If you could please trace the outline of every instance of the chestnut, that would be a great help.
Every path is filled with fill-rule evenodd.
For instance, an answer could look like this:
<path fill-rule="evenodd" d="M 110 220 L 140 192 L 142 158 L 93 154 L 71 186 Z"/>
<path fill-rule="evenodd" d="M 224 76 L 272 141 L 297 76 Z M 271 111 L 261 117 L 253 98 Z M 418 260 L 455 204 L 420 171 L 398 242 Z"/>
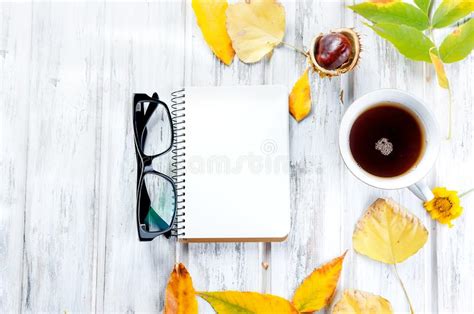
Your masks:
<path fill-rule="evenodd" d="M 312 65 L 314 70 L 318 72 L 323 77 L 327 76 L 329 77 L 338 76 L 351 70 L 356 66 L 359 59 L 360 49 L 360 42 L 359 35 L 352 29 L 345 28 L 331 31 L 327 34 L 320 34 L 314 38 L 309 53 L 309 60 Z"/>
<path fill-rule="evenodd" d="M 317 50 L 316 59 L 317 63 L 326 69 L 333 70 L 338 68 L 345 63 L 346 63 L 350 56 L 352 51 L 352 45 L 349 39 L 344 34 L 340 33 L 330 33 L 321 37 L 317 43 Z"/>

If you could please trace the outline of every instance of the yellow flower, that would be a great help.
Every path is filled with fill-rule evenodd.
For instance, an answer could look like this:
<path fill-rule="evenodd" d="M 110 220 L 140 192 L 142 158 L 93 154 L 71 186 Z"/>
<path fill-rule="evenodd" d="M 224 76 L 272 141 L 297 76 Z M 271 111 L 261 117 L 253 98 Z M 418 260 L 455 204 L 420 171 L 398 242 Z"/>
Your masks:
<path fill-rule="evenodd" d="M 426 202 L 423 204 L 425 208 L 430 214 L 433 219 L 438 220 L 441 224 L 446 224 L 450 227 L 453 227 L 451 221 L 462 215 L 463 209 L 460 205 L 460 200 L 458 196 L 457 191 L 450 191 L 443 187 L 438 187 L 433 189 L 433 193 L 435 197 L 431 200 Z"/>

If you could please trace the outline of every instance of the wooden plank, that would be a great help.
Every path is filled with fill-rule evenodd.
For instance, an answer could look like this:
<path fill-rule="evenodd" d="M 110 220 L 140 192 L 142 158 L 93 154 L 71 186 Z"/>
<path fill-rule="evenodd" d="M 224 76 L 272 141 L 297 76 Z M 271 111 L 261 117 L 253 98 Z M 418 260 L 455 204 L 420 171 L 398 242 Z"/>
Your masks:
<path fill-rule="evenodd" d="M 90 44 L 99 41 L 101 32 L 100 13 L 96 6 L 85 4 L 59 4 L 35 3 L 29 12 L 25 12 L 31 21 L 31 48 L 28 52 L 30 77 L 28 92 L 29 105 L 26 204 L 24 235 L 22 306 L 21 311 L 44 311 L 48 312 L 77 311 L 93 311 L 94 277 L 94 224 L 97 211 L 96 202 L 98 182 L 95 174 L 99 166 L 98 121 L 100 102 L 99 95 L 101 91 L 100 78 L 102 71 L 102 46 Z"/>
<path fill-rule="evenodd" d="M 320 79 L 317 74 L 311 74 L 313 107 L 311 115 L 299 123 L 290 117 L 290 143 L 292 211 L 291 230 L 288 240 L 284 243 L 272 245 L 272 293 L 288 298 L 292 297 L 294 291 L 303 279 L 316 267 L 343 253 L 348 247 L 343 246 L 343 236 L 341 232 L 343 217 L 343 190 L 341 185 L 342 169 L 342 162 L 338 156 L 337 135 L 338 125 L 344 109 L 339 102 L 340 78 Z M 286 3 L 288 22 L 286 40 L 299 47 L 308 47 L 313 37 L 321 33 L 340 27 L 342 14 L 344 9 L 341 3 L 325 1 Z M 288 72 L 286 84 L 291 87 L 307 66 L 305 60 L 300 55 L 293 54 L 292 58 L 286 61 L 286 68 Z M 274 79 L 283 74 L 276 62 L 274 69 Z M 286 79 L 280 76 L 279 80 Z"/>
<path fill-rule="evenodd" d="M 159 238 L 147 243 L 140 243 L 137 238 L 135 211 L 136 163 L 134 149 L 132 125 L 132 94 L 138 92 L 151 94 L 156 91 L 169 104 L 170 94 L 174 89 L 183 85 L 184 65 L 184 5 L 177 2 L 165 1 L 149 3 L 115 3 L 106 6 L 104 35 L 106 39 L 104 90 L 104 104 L 102 118 L 102 146 L 101 189 L 100 208 L 103 212 L 99 229 L 102 231 L 103 255 L 99 255 L 99 278 L 103 275 L 103 282 L 98 284 L 97 310 L 108 312 L 140 311 L 149 312 L 161 312 L 163 308 L 165 287 L 175 259 L 175 244 L 173 239 Z M 171 155 L 167 154 L 154 161 L 154 168 L 169 174 Z M 102 296 L 99 289 L 103 289 Z"/>
<path fill-rule="evenodd" d="M 21 282 L 24 239 L 23 235 L 25 214 L 25 194 L 27 170 L 27 155 L 29 108 L 30 103 L 28 89 L 30 82 L 29 62 L 31 47 L 31 35 L 30 4 L 14 5 L 10 3 L 0 3 L 0 70 L 1 74 L 0 79 L 0 115 L 1 119 L 0 128 L 0 172 L 1 176 L 0 185 L 0 259 L 1 263 L 0 270 L 0 312 L 19 312 L 21 308 L 21 297 L 22 289 Z"/>
<path fill-rule="evenodd" d="M 453 221 L 454 227 L 450 228 L 444 225 L 436 224 L 435 261 L 433 267 L 433 272 L 437 277 L 437 285 L 438 295 L 434 302 L 439 312 L 452 313 L 469 313 L 474 309 L 474 286 L 472 282 L 474 275 L 474 254 L 472 242 L 472 226 L 474 222 L 474 216 L 471 209 L 474 205 L 474 194 L 461 199 L 464 212 L 461 217 Z M 452 91 L 452 103 L 453 123 L 451 140 L 443 139 L 432 186 L 441 186 L 461 193 L 474 187 L 474 178 L 472 174 L 474 167 L 474 131 L 473 124 L 474 120 L 472 70 L 474 66 L 474 58 L 472 54 L 461 62 L 445 65 Z M 443 137 L 447 134 L 449 119 L 449 101 L 448 92 L 438 86 L 434 70 L 429 66 L 427 73 L 427 94 L 440 124 Z M 439 44 L 452 29 L 435 31 L 435 41 Z"/>
<path fill-rule="evenodd" d="M 360 65 L 353 74 L 354 79 L 353 96 L 357 98 L 368 92 L 381 88 L 396 88 L 408 91 L 424 99 L 423 72 L 423 64 L 407 60 L 394 49 L 391 44 L 375 35 L 372 30 L 362 25 L 363 18 L 355 16 L 355 27 L 362 33 L 363 47 L 363 53 Z M 422 220 L 426 227 L 430 230 L 433 225 L 430 218 L 426 215 L 421 202 L 406 189 L 394 191 L 384 191 L 367 186 L 359 181 L 346 170 L 343 179 L 344 191 L 344 223 L 346 232 L 345 241 L 350 245 L 354 225 L 365 209 L 378 197 L 389 197 L 408 209 Z M 408 311 L 408 306 L 401 288 L 391 266 L 373 261 L 352 251 L 346 263 L 344 286 L 363 290 L 384 296 L 391 301 L 395 311 Z M 403 263 L 398 265 L 399 272 L 411 298 L 415 311 L 431 311 L 433 281 L 431 272 L 433 245 L 433 233 L 428 242 L 421 251 Z M 369 275 L 373 280 L 367 280 Z M 424 297 L 419 297 L 422 292 Z"/>
<path fill-rule="evenodd" d="M 471 235 L 474 218 L 470 210 L 474 205 L 474 198 L 472 194 L 462 199 L 464 210 L 463 216 L 453 222 L 455 226 L 450 229 L 443 225 L 437 225 L 437 233 L 436 250 L 437 254 L 436 267 L 438 282 L 438 307 L 440 312 L 458 313 L 471 311 L 474 307 L 474 289 L 472 281 L 474 277 L 474 255 Z M 468 59 L 457 64 L 448 65 L 447 69 L 453 93 L 453 136 L 451 140 L 443 143 L 437 165 L 435 185 L 462 192 L 474 187 L 474 179 L 472 174 L 474 167 L 474 145 L 473 136 L 474 132 L 472 122 L 474 118 L 474 112 L 472 104 L 473 86 L 468 69 L 472 69 L 474 65 L 474 58 L 472 54 Z M 446 94 L 439 90 L 435 92 L 437 113 L 446 112 L 447 102 Z M 447 114 L 438 114 L 442 119 L 446 120 Z"/>
<path fill-rule="evenodd" d="M 188 255 L 180 257 L 185 261 L 193 278 L 194 285 L 197 290 L 210 291 L 231 289 L 232 290 L 260 291 L 263 287 L 259 254 L 259 245 L 255 243 L 208 243 L 198 244 L 188 244 L 184 251 Z M 213 54 L 205 42 L 196 21 L 191 5 L 191 1 L 186 1 L 186 66 L 185 70 L 186 84 L 194 86 L 225 85 L 255 85 L 264 83 L 264 75 L 265 63 L 261 62 L 251 65 L 246 65 L 235 58 L 231 66 L 227 66 L 219 61 Z M 212 311 L 208 304 L 200 299 L 198 308 L 205 313 Z"/>

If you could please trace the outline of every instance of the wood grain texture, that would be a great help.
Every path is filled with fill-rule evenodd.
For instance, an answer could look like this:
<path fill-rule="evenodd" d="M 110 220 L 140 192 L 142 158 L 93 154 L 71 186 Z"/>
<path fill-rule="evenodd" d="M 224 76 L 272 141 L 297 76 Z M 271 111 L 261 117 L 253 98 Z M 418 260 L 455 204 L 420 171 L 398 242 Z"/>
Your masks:
<path fill-rule="evenodd" d="M 96 25 L 98 12 L 95 7 L 84 4 L 60 4 L 41 3 L 33 4 L 31 10 L 19 14 L 27 14 L 31 24 L 31 39 L 29 72 L 27 134 L 28 138 L 27 161 L 25 165 L 27 175 L 25 197 L 23 268 L 21 311 L 91 311 L 94 291 L 94 223 L 97 210 L 96 203 L 97 189 L 96 172 L 100 166 L 97 162 L 100 152 L 97 143 L 100 137 L 98 119 L 99 110 L 98 96 L 101 92 L 100 80 L 101 70 L 101 45 L 89 45 L 99 42 L 100 29 Z"/>
<path fill-rule="evenodd" d="M 21 13 L 31 11 L 31 4 L 15 5 L 0 3 L 0 70 L 1 74 L 0 79 L 0 118 L 0 217 L 0 312 L 21 310 L 22 281 L 24 237 L 24 229 L 26 194 L 26 168 L 28 149 L 29 93 L 27 93 L 30 84 L 29 73 L 31 46 L 31 22 L 30 15 Z M 15 18 L 16 22 L 12 22 Z"/>
<path fill-rule="evenodd" d="M 474 308 L 474 270 L 472 266 L 474 262 L 474 251 L 472 241 L 472 226 L 474 222 L 474 216 L 471 209 L 474 205 L 474 194 L 461 199 L 464 210 L 463 216 L 453 222 L 454 227 L 450 228 L 436 223 L 436 238 L 433 242 L 433 270 L 438 269 L 432 273 L 436 278 L 437 297 L 434 301 L 439 312 L 452 313 L 465 313 L 472 312 Z M 469 57 L 458 63 L 446 65 L 447 74 L 451 84 L 452 92 L 452 106 L 453 118 L 452 139 L 443 141 L 432 179 L 433 186 L 444 186 L 450 189 L 462 192 L 474 187 L 474 132 L 473 123 L 474 119 L 473 96 L 474 85 L 472 81 L 472 76 L 474 65 L 474 57 L 472 53 Z M 426 96 L 433 105 L 433 109 L 444 134 L 447 134 L 449 119 L 449 99 L 447 91 L 440 89 L 437 85 L 435 72 L 431 69 L 427 69 L 427 91 Z M 446 35 L 453 30 L 449 28 L 435 33 L 435 42 L 440 43 Z"/>
<path fill-rule="evenodd" d="M 464 213 L 462 217 L 454 222 L 454 227 L 450 229 L 441 225 L 436 225 L 436 240 L 434 249 L 436 253 L 433 262 L 437 269 L 438 305 L 439 311 L 457 313 L 472 311 L 474 307 L 474 285 L 472 281 L 474 277 L 474 254 L 472 240 L 472 226 L 474 222 L 474 216 L 471 209 L 474 205 L 474 195 L 470 194 L 461 200 L 464 208 Z M 472 72 L 466 70 L 474 68 L 474 60 L 472 56 L 458 64 L 448 66 L 447 70 L 453 88 L 453 137 L 451 141 L 445 141 L 442 146 L 435 173 L 434 185 L 446 187 L 463 192 L 474 186 L 474 176 L 472 175 L 474 167 L 474 141 L 473 137 L 474 131 L 473 127 L 474 115 L 472 104 L 473 93 Z M 436 109 L 437 115 L 446 121 L 447 99 L 446 93 L 438 90 L 434 95 L 436 100 Z"/>
<path fill-rule="evenodd" d="M 103 252 L 98 261 L 101 266 L 97 275 L 102 281 L 98 288 L 97 311 L 112 312 L 162 312 L 165 287 L 175 259 L 175 241 L 161 238 L 149 243 L 140 243 L 137 236 L 135 212 L 136 166 L 132 125 L 132 93 L 151 93 L 158 91 L 163 100 L 169 103 L 169 95 L 173 89 L 182 86 L 184 78 L 184 5 L 172 2 L 155 2 L 153 3 L 121 3 L 108 6 L 105 13 L 104 42 L 105 52 L 104 62 L 102 132 L 101 194 L 100 207 L 105 213 L 101 218 L 98 229 L 103 238 L 99 247 Z M 170 175 L 170 153 L 154 161 L 154 168 Z"/>
<path fill-rule="evenodd" d="M 166 281 L 175 261 L 185 262 L 197 290 L 216 290 L 231 289 L 270 292 L 290 299 L 296 287 L 313 269 L 348 249 L 338 292 L 346 288 L 360 289 L 387 297 L 397 312 L 408 312 L 408 306 L 391 268 L 353 252 L 351 238 L 354 225 L 367 206 L 377 197 L 388 196 L 406 207 L 423 221 L 430 233 L 429 241 L 422 250 L 399 266 L 399 272 L 411 296 L 416 313 L 471 313 L 474 309 L 474 252 L 472 241 L 474 194 L 462 199 L 465 212 L 452 230 L 431 220 L 418 200 L 408 190 L 384 191 L 366 186 L 351 175 L 339 157 L 337 137 L 338 127 L 346 106 L 356 98 L 375 89 L 388 87 L 406 90 L 426 100 L 443 129 L 447 128 L 448 94 L 437 86 L 436 77 L 430 65 L 406 60 L 387 42 L 379 38 L 345 7 L 354 1 L 283 1 L 286 12 L 286 42 L 306 48 L 316 34 L 344 26 L 355 26 L 362 34 L 364 51 L 361 62 L 354 73 L 330 80 L 311 75 L 313 108 L 310 116 L 299 124 L 289 115 L 292 207 L 291 234 L 286 242 L 270 244 L 243 243 L 195 244 L 178 244 L 173 240 L 157 239 L 149 243 L 139 243 L 136 235 L 135 212 L 136 163 L 134 154 L 131 112 L 132 95 L 136 92 L 157 93 L 168 103 L 170 92 L 183 86 L 282 84 L 290 88 L 308 64 L 302 55 L 280 46 L 269 59 L 249 66 L 235 59 L 231 66 L 226 66 L 216 59 L 205 43 L 195 20 L 190 1 L 163 0 L 147 2 L 0 3 L 0 273 L 0 312 L 162 312 Z M 464 61 L 446 66 L 453 90 L 453 139 L 443 142 L 437 164 L 425 180 L 431 186 L 443 186 L 461 191 L 474 187 L 474 120 L 472 75 L 474 60 L 472 55 Z M 170 170 L 170 156 L 164 156 L 154 163 L 155 168 L 167 174 Z M 199 299 L 200 313 L 212 313 L 211 307 Z M 440 42 L 447 32 L 437 32 L 436 41 Z M 338 102 L 341 89 L 345 104 Z"/>
<path fill-rule="evenodd" d="M 313 105 L 311 115 L 299 123 L 290 117 L 290 162 L 292 182 L 291 186 L 292 204 L 292 227 L 288 241 L 272 245 L 272 292 L 283 297 L 291 298 L 295 289 L 314 268 L 341 254 L 346 248 L 342 247 L 341 223 L 342 219 L 341 186 L 342 164 L 340 158 L 333 158 L 338 155 L 337 136 L 337 128 L 344 109 L 339 102 L 340 78 L 321 79 L 313 72 L 311 76 Z M 287 5 L 288 28 L 286 40 L 307 48 L 315 35 L 340 27 L 343 8 L 342 2 L 293 2 Z M 290 74 L 280 78 L 288 78 L 287 85 L 291 87 L 306 67 L 306 60 L 298 54 L 291 52 L 293 59 L 285 65 Z M 276 64 L 275 69 L 284 67 Z M 273 77 L 279 77 L 278 73 Z"/>

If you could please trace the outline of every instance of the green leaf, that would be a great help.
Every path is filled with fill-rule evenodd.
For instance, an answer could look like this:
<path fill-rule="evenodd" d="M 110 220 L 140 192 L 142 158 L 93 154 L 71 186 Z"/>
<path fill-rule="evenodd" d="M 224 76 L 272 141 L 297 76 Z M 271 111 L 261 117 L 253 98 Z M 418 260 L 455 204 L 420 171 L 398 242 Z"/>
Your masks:
<path fill-rule="evenodd" d="M 423 61 L 431 63 L 431 60 L 429 52 L 434 45 L 432 41 L 419 30 L 413 27 L 398 24 L 388 23 L 379 23 L 381 24 L 367 25 L 371 28 L 380 36 L 391 42 L 398 50 L 401 54 L 410 59 L 417 61 Z"/>
<path fill-rule="evenodd" d="M 369 20 L 375 23 L 391 23 L 408 25 L 423 31 L 429 27 L 429 20 L 427 14 L 411 4 L 399 2 L 382 3 L 384 4 L 370 2 L 366 2 L 355 5 L 349 7 L 350 9 Z"/>
<path fill-rule="evenodd" d="M 458 20 L 470 14 L 474 9 L 474 0 L 443 0 L 443 1 L 436 10 L 433 16 L 432 22 L 433 28 L 441 28 L 450 25 L 454 23 Z"/>
<path fill-rule="evenodd" d="M 415 3 L 423 12 L 428 13 L 430 5 L 431 0 L 414 0 Z"/>
<path fill-rule="evenodd" d="M 474 48 L 474 19 L 470 19 L 469 21 L 457 28 L 450 34 L 446 37 L 440 46 L 439 51 L 440 56 L 444 63 L 451 63 L 459 61 L 467 57 Z"/>

